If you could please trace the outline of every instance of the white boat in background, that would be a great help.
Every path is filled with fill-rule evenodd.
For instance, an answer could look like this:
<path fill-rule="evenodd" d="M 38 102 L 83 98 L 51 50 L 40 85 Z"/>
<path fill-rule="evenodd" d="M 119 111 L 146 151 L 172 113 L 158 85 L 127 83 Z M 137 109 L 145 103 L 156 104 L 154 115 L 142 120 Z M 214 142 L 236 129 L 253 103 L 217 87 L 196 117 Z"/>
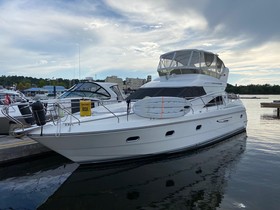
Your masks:
<path fill-rule="evenodd" d="M 21 92 L 4 89 L 0 90 L 1 103 L 0 124 L 1 122 L 0 134 L 9 134 L 14 136 L 18 135 L 14 131 L 19 128 L 21 129 L 30 127 L 35 124 L 34 114 L 32 110 L 32 104 L 38 100 L 45 105 L 43 107 L 46 114 L 46 120 L 56 119 L 58 115 L 62 116 L 66 114 L 72 114 L 80 111 L 80 100 L 91 100 L 91 107 L 95 107 L 100 105 L 100 103 L 107 104 L 116 103 L 124 100 L 124 95 L 119 88 L 117 83 L 96 82 L 84 80 L 76 84 L 57 98 L 55 99 L 44 99 L 37 97 L 32 98 L 34 99 L 28 100 Z M 4 101 L 7 94 L 12 102 L 10 103 L 5 103 Z"/>
<path fill-rule="evenodd" d="M 58 114 L 56 106 L 58 105 L 62 108 L 68 113 L 72 113 L 80 112 L 80 100 L 90 100 L 92 108 L 100 105 L 100 103 L 104 104 L 108 104 L 120 102 L 124 100 L 125 96 L 122 90 L 119 88 L 117 83 L 101 82 L 97 82 L 84 80 L 73 86 L 57 98 L 58 99 L 40 100 L 44 103 L 48 104 L 47 109 L 54 117 Z"/>
<path fill-rule="evenodd" d="M 244 131 L 247 124 L 247 117 L 245 108 L 238 98 L 229 97 L 225 91 L 229 71 L 217 54 L 200 50 L 191 49 L 174 51 L 161 55 L 158 70 L 159 78 L 144 85 L 128 97 L 126 102 L 104 105 L 93 108 L 91 116 L 82 117 L 78 114 L 72 114 L 59 119 L 57 123 L 49 123 L 44 126 L 40 126 L 28 131 L 28 136 L 49 148 L 74 161 L 83 164 L 90 163 L 114 161 L 182 151 L 183 150 L 194 149 L 217 142 Z"/>
<path fill-rule="evenodd" d="M 25 127 L 34 124 L 34 120 L 30 109 L 28 100 L 23 93 L 14 90 L 10 90 L 3 88 L 4 89 L 0 89 L 0 111 L 1 109 L 0 116 L 0 134 L 9 134 L 15 129 L 19 127 L 18 124 L 20 124 Z"/>

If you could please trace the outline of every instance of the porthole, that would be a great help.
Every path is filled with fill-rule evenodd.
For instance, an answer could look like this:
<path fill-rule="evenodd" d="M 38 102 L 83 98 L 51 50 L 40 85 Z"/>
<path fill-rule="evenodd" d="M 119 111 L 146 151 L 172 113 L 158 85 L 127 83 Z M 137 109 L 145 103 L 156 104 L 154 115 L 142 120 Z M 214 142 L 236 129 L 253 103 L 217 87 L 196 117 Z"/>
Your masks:
<path fill-rule="evenodd" d="M 200 130 L 202 126 L 203 125 L 197 125 L 196 128 L 196 130 Z"/>
<path fill-rule="evenodd" d="M 137 141 L 141 138 L 138 136 L 133 136 L 128 138 L 127 137 L 126 142 L 132 142 Z"/>
<path fill-rule="evenodd" d="M 174 134 L 176 132 L 173 130 L 169 131 L 167 131 L 165 135 L 166 136 L 170 136 Z"/>

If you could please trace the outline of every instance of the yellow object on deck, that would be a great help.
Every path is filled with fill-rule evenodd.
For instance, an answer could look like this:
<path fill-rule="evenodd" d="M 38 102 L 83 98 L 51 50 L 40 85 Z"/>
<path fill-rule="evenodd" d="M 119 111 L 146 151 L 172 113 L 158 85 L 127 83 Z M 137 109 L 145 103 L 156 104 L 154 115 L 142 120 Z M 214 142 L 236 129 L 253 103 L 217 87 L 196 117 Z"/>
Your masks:
<path fill-rule="evenodd" d="M 89 100 L 80 100 L 80 116 L 91 116 L 91 101 Z"/>

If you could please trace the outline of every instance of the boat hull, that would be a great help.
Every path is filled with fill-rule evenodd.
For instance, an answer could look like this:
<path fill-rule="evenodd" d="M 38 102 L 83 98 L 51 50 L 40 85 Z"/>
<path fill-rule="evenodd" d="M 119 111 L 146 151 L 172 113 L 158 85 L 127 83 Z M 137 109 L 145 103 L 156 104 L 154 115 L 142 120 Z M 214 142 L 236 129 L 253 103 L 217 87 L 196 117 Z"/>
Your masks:
<path fill-rule="evenodd" d="M 144 126 L 133 127 L 118 129 L 110 128 L 110 130 L 84 132 L 62 132 L 56 136 L 46 133 L 41 136 L 37 133 L 30 133 L 29 137 L 35 140 L 75 162 L 82 164 L 102 162 L 117 161 L 127 159 L 138 158 L 147 156 L 178 152 L 183 150 L 194 149 L 220 141 L 245 130 L 247 122 L 247 116 L 244 108 L 234 108 L 209 112 L 204 114 L 184 116 L 175 120 L 162 120 L 160 125 L 158 120 L 150 120 L 155 123 Z"/>

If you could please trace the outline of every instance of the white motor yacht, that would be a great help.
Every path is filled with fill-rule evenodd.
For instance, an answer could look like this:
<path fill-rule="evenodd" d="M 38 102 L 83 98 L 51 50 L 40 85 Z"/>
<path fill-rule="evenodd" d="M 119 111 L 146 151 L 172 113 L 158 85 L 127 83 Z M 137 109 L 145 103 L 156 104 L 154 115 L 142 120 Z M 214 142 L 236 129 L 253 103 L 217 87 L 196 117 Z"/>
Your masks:
<path fill-rule="evenodd" d="M 229 71 L 217 54 L 205 51 L 192 49 L 169 52 L 160 56 L 158 68 L 158 78 L 144 85 L 134 93 L 129 96 L 126 101 L 118 103 L 93 107 L 91 116 L 82 117 L 78 114 L 71 114 L 60 119 L 55 123 L 49 123 L 28 131 L 28 136 L 49 148 L 72 160 L 81 164 L 114 161 L 143 157 L 194 149 L 217 142 L 242 132 L 246 130 L 247 118 L 245 107 L 239 99 L 230 97 L 225 91 Z"/>

